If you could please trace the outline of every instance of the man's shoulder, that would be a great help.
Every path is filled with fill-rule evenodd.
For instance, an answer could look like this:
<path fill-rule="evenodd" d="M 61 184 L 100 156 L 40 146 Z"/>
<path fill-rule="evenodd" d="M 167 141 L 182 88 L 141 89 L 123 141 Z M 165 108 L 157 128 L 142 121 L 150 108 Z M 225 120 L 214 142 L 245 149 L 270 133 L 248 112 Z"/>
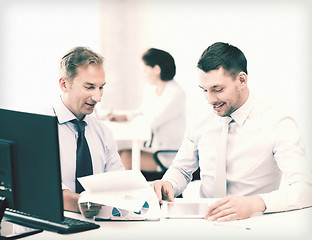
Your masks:
<path fill-rule="evenodd" d="M 283 118 L 289 115 L 287 111 L 284 106 L 280 105 L 277 103 L 273 103 L 263 98 L 259 98 L 254 101 L 254 106 L 252 112 L 253 115 L 255 115 L 272 118 L 272 119 L 276 118 L 278 119 Z"/>
<path fill-rule="evenodd" d="M 46 108 L 45 108 L 38 111 L 38 114 L 53 116 L 56 116 L 53 106 L 51 106 Z"/>
<path fill-rule="evenodd" d="M 284 107 L 275 103 L 270 102 L 266 100 L 261 99 L 256 101 L 252 110 L 248 117 L 249 121 L 253 121 L 258 125 L 256 126 L 261 126 L 267 128 L 275 128 L 279 123 L 285 119 L 294 119 Z"/>

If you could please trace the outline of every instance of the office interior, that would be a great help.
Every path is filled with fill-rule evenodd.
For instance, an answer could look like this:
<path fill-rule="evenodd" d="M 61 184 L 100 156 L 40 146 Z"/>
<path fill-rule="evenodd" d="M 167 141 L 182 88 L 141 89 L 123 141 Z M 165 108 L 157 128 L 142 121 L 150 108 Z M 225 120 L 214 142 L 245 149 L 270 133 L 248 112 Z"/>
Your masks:
<path fill-rule="evenodd" d="M 60 58 L 66 51 L 75 46 L 87 46 L 103 55 L 105 59 L 106 84 L 101 102 L 97 107 L 97 111 L 130 111 L 140 106 L 144 82 L 141 66 L 141 57 L 144 51 L 152 47 L 162 49 L 171 53 L 175 60 L 177 68 L 175 79 L 185 90 L 187 97 L 187 119 L 190 124 L 210 109 L 198 86 L 197 61 L 204 50 L 213 43 L 218 41 L 227 42 L 240 48 L 245 54 L 248 61 L 248 84 L 252 93 L 275 103 L 292 114 L 300 127 L 306 146 L 308 157 L 312 157 L 312 148 L 311 123 L 312 117 L 310 105 L 312 84 L 309 70 L 312 63 L 311 48 L 312 32 L 311 27 L 312 5 L 309 0 L 289 1 L 275 0 L 271 1 L 243 0 L 234 1 L 224 0 L 191 1 L 183 0 L 178 1 L 148 0 L 89 0 L 41 1 L 37 0 L 21 1 L 0 0 L 0 70 L 1 74 L 0 85 L 0 108 L 31 112 L 37 112 L 52 105 L 59 95 L 58 76 L 58 66 Z"/>
<path fill-rule="evenodd" d="M 141 58 L 144 51 L 151 47 L 167 50 L 174 57 L 177 67 L 176 81 L 183 87 L 187 95 L 188 122 L 192 123 L 195 114 L 204 114 L 208 107 L 198 87 L 197 61 L 203 50 L 213 43 L 219 41 L 228 42 L 242 49 L 248 59 L 249 87 L 253 93 L 274 102 L 291 113 L 297 120 L 306 143 L 309 156 L 311 156 L 311 116 L 308 104 L 311 100 L 309 92 L 311 85 L 309 69 L 311 65 L 311 9 L 309 1 L 230 1 L 199 1 L 195 4 L 190 1 L 116 0 L 108 0 L 44 2 L 33 0 L 25 2 L 21 1 L 2 1 L 1 2 L 1 55 L 0 108 L 36 112 L 51 105 L 59 95 L 58 76 L 58 65 L 60 57 L 69 49 L 75 46 L 87 46 L 105 56 L 106 84 L 101 104 L 96 107 L 101 110 L 129 111 L 140 106 L 143 86 L 145 81 L 142 75 Z"/>

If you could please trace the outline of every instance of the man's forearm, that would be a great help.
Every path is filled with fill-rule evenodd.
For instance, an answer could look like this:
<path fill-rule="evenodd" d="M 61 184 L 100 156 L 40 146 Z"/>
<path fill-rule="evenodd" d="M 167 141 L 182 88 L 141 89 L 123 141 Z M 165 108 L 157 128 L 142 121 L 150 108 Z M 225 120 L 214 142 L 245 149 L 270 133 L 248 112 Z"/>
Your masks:
<path fill-rule="evenodd" d="M 63 189 L 63 194 L 64 210 L 75 212 L 80 212 L 78 204 L 78 200 L 80 196 L 79 194 L 71 192 L 70 190 L 66 189 L 64 191 Z"/>

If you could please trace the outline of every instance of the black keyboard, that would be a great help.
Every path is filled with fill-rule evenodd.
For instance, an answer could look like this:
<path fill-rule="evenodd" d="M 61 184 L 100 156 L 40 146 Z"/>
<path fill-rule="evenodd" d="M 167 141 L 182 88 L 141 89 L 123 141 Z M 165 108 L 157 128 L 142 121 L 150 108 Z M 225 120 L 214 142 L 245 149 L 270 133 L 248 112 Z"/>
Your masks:
<path fill-rule="evenodd" d="M 9 221 L 30 227 L 43 229 L 45 230 L 52 231 L 64 234 L 68 233 L 72 233 L 90 230 L 99 228 L 99 225 L 92 222 L 84 221 L 68 217 L 64 217 L 64 221 L 57 222 L 48 220 L 26 213 L 16 210 L 7 208 L 4 215 Z"/>

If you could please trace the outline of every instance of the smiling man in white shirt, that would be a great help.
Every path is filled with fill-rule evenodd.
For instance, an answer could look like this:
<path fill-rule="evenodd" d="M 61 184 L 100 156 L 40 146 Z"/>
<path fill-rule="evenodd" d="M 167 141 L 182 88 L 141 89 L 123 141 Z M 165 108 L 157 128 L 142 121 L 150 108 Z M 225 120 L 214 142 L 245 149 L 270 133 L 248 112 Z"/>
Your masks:
<path fill-rule="evenodd" d="M 213 221 L 225 221 L 248 218 L 257 212 L 274 212 L 302 208 L 312 205 L 312 170 L 311 161 L 307 159 L 305 148 L 296 123 L 293 118 L 279 109 L 267 103 L 259 101 L 251 95 L 247 85 L 247 61 L 243 53 L 237 48 L 226 43 L 214 43 L 204 51 L 198 62 L 199 74 L 199 86 L 203 91 L 208 102 L 212 107 L 214 112 L 209 113 L 207 117 L 197 125 L 188 130 L 185 138 L 172 165 L 161 180 L 154 183 L 154 188 L 160 202 L 162 202 L 162 195 L 173 201 L 174 197 L 182 193 L 191 180 L 192 174 L 199 166 L 201 170 L 201 184 L 200 193 L 201 197 L 211 198 L 216 197 L 216 172 L 218 167 L 217 158 L 218 140 L 221 135 L 222 119 L 229 117 L 233 120 L 229 123 L 226 152 L 226 195 L 207 209 L 206 219 Z M 284 175 L 286 184 L 285 188 L 279 188 L 282 175 Z"/>

